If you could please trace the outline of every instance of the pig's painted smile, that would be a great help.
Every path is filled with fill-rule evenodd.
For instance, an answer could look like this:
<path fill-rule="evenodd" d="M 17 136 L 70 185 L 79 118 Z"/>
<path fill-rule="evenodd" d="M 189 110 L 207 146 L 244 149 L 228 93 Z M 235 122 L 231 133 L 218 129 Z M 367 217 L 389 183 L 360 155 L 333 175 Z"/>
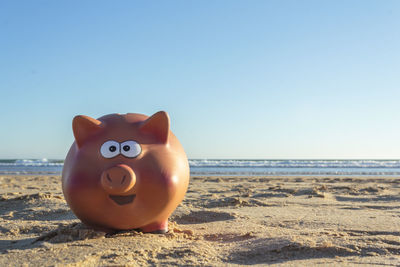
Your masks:
<path fill-rule="evenodd" d="M 114 195 L 109 195 L 109 196 L 116 204 L 120 205 L 124 205 L 132 203 L 136 196 L 135 194 L 126 196 Z"/>

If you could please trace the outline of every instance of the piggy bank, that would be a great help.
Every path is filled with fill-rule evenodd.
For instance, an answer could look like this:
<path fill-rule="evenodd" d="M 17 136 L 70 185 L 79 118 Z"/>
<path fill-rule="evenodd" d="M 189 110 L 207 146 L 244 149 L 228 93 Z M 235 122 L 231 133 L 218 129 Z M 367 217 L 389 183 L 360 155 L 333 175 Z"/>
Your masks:
<path fill-rule="evenodd" d="M 147 232 L 164 233 L 168 231 L 168 218 L 183 199 L 189 183 L 189 167 L 187 157 L 179 141 L 170 130 L 170 122 L 168 114 L 161 110 L 150 117 L 140 114 L 129 113 L 124 115 L 118 114 L 110 114 L 97 119 L 80 115 L 75 117 L 72 124 L 75 141 L 72 145 L 65 160 L 62 175 L 62 188 L 66 201 L 76 216 L 85 224 L 95 229 L 110 232 L 135 229 Z"/>

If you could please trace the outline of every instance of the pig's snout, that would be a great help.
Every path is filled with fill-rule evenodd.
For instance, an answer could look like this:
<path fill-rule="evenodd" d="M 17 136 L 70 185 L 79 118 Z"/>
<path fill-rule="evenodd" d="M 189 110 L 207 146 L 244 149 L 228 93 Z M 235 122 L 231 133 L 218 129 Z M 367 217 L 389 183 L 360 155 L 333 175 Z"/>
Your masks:
<path fill-rule="evenodd" d="M 136 177 L 133 171 L 129 166 L 122 164 L 115 166 L 104 171 L 101 176 L 101 184 L 104 189 L 110 194 L 122 194 L 132 189 L 136 182 Z"/>

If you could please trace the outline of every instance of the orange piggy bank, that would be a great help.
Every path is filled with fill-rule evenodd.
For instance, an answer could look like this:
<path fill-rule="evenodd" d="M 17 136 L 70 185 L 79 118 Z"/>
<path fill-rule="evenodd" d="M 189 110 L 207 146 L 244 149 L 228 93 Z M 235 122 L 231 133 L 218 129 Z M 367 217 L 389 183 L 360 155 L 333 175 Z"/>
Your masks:
<path fill-rule="evenodd" d="M 110 232 L 117 230 L 137 229 L 146 232 L 164 233 L 168 231 L 168 218 L 183 199 L 189 183 L 189 167 L 187 157 L 179 141 L 170 130 L 170 121 L 167 112 L 160 111 L 149 117 L 144 115 L 129 113 L 125 115 L 115 114 L 106 115 L 96 120 L 86 116 L 76 116 L 73 120 L 73 130 L 75 141 L 72 145 L 65 160 L 62 175 L 62 186 L 64 195 L 68 204 L 77 217 L 85 224 L 99 230 Z"/>

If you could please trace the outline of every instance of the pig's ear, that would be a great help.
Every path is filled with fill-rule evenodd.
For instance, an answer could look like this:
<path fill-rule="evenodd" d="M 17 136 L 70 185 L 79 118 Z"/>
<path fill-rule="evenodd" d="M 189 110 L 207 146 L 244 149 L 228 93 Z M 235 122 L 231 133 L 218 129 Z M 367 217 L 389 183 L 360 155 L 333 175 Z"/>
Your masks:
<path fill-rule="evenodd" d="M 169 132 L 170 124 L 170 120 L 168 114 L 164 111 L 159 111 L 144 121 L 140 127 L 140 130 L 144 133 L 153 135 L 160 143 L 162 143 L 166 144 L 168 141 Z"/>
<path fill-rule="evenodd" d="M 81 115 L 79 115 L 74 117 L 72 125 L 75 139 L 78 146 L 80 148 L 89 137 L 94 134 L 101 129 L 101 123 L 100 121 L 87 116 Z"/>

